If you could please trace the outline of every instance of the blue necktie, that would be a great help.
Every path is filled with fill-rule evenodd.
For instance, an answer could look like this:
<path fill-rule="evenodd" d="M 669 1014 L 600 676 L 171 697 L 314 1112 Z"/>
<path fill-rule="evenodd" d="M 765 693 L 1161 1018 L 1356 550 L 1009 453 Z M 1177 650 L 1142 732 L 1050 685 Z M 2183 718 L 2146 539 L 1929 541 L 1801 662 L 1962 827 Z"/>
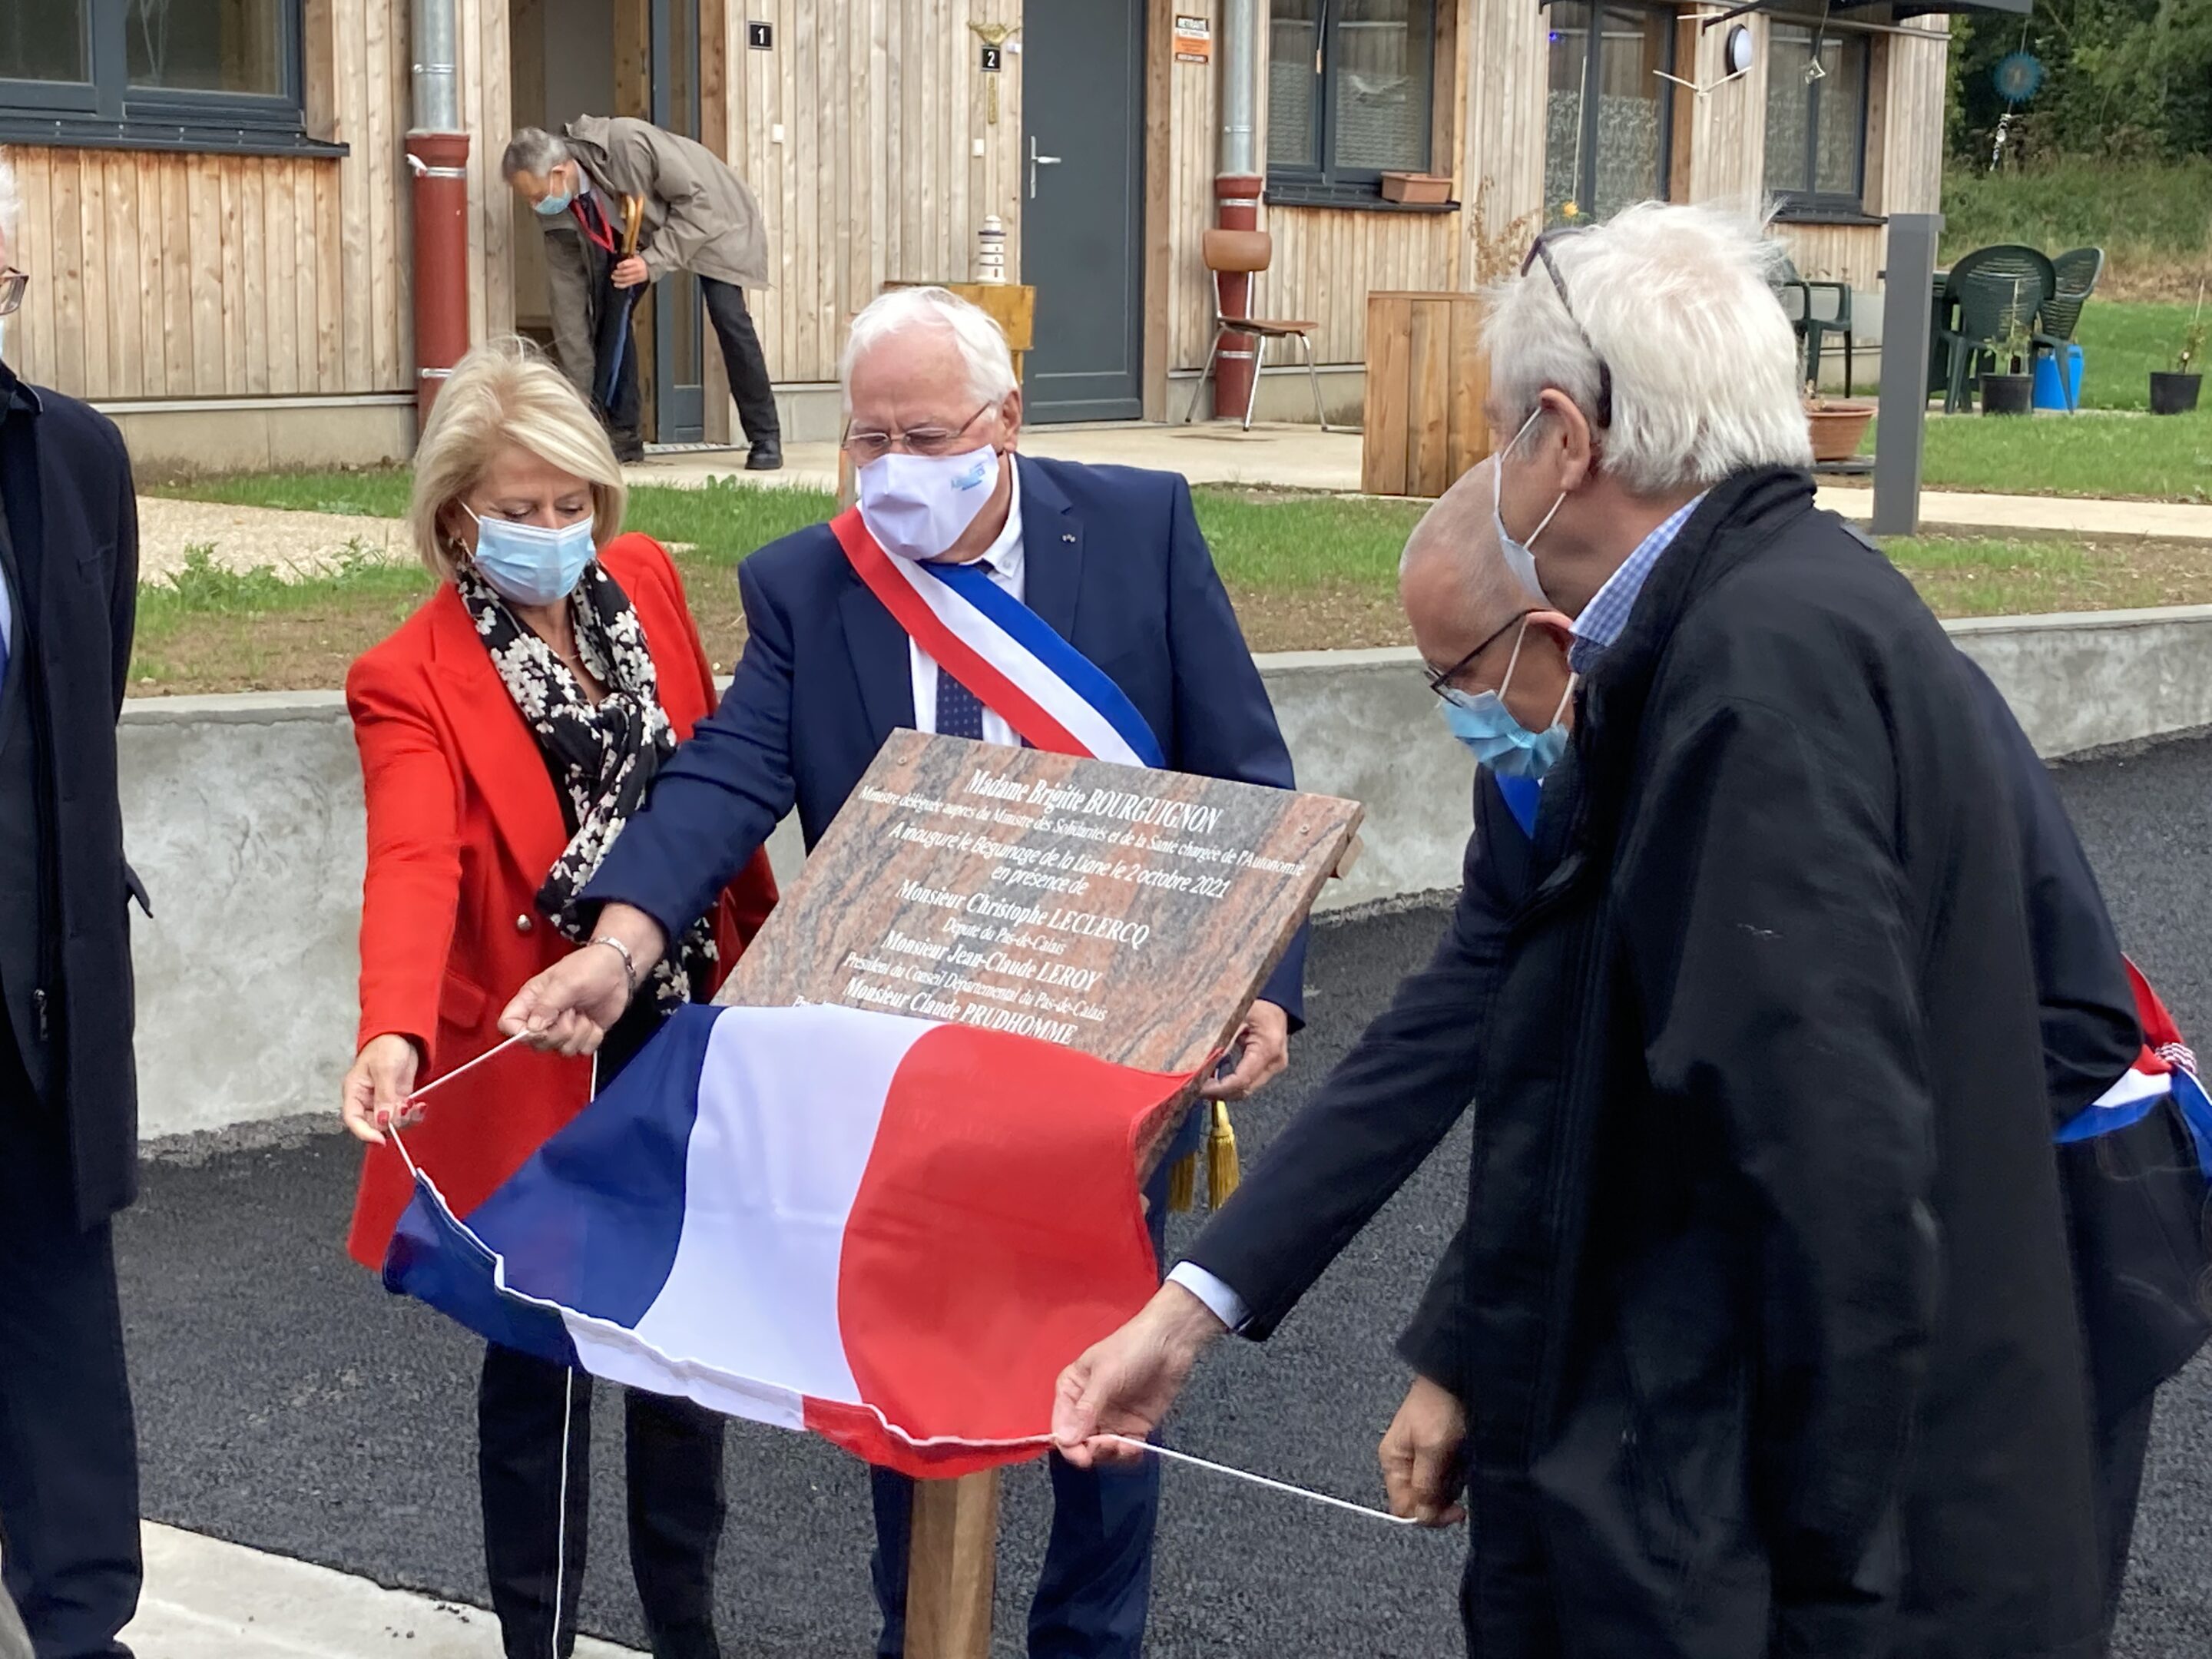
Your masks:
<path fill-rule="evenodd" d="M 939 669 L 935 729 L 938 734 L 981 741 L 983 705 L 975 694 L 940 665 Z"/>

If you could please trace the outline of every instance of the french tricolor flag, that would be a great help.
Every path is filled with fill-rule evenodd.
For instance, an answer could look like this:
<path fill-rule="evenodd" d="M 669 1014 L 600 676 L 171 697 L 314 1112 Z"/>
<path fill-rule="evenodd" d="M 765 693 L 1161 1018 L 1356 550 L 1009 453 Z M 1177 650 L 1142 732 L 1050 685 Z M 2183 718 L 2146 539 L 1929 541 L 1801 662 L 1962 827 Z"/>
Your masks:
<path fill-rule="evenodd" d="M 2132 1066 L 2100 1097 L 2062 1127 L 2054 1139 L 2063 1145 L 2084 1140 L 2137 1123 L 2169 1099 L 2180 1115 L 2196 1147 L 2202 1172 L 2212 1182 L 2212 1100 L 2197 1077 L 2196 1055 L 2184 1040 L 2168 1010 L 2131 959 L 2125 962 L 2143 1037 L 2142 1048 Z"/>
<path fill-rule="evenodd" d="M 453 1215 L 424 1169 L 384 1261 L 386 1288 L 419 1298 L 495 1341 L 628 1385 L 689 1398 L 724 1413 L 818 1433 L 870 1462 L 919 1475 L 951 1475 L 1040 1454 L 1047 1443 L 1054 1380 L 1065 1362 L 1140 1309 L 1158 1282 L 1136 1180 L 1137 1148 L 1192 1079 L 1121 1067 L 1055 1044 L 978 1028 L 828 1005 L 790 1008 L 685 1007 L 599 1097 L 466 1218 Z"/>

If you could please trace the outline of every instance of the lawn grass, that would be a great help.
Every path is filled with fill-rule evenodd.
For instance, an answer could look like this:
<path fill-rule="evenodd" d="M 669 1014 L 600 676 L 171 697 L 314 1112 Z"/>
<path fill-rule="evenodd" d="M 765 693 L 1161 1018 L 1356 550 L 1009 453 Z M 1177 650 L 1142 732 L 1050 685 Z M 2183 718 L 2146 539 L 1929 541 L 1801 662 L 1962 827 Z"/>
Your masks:
<path fill-rule="evenodd" d="M 1929 536 L 1887 538 L 1883 548 L 1940 617 L 2047 614 L 2060 611 L 2113 610 L 2212 601 L 2212 544 L 2120 538 Z"/>
<path fill-rule="evenodd" d="M 2166 417 L 2087 412 L 2074 416 L 1988 417 L 1971 413 L 1929 416 L 1923 452 L 1923 483 L 1929 489 L 2017 495 L 2043 495 L 2203 503 L 2212 501 L 2212 406 L 2191 415 Z M 1879 422 L 1869 427 L 1862 453 L 1875 453 Z"/>
<path fill-rule="evenodd" d="M 2119 302 L 2093 297 L 2084 307 L 2075 337 L 2084 356 L 2081 404 L 2086 409 L 2146 410 L 2150 372 L 2172 370 L 2195 309 L 2193 303 Z M 2208 303 L 2207 316 L 2212 316 L 2212 303 Z"/>
<path fill-rule="evenodd" d="M 2208 225 L 2208 204 L 2212 204 L 2212 159 L 2197 155 L 2174 163 L 2078 157 L 1991 174 L 1980 166 L 1954 165 L 1945 169 L 1941 202 L 1945 219 L 1940 256 L 1945 264 L 1977 247 L 2001 242 L 2021 243 L 2052 254 L 2084 245 L 2101 246 L 2107 252 L 2107 286 L 2115 295 L 2160 295 L 2174 299 L 2193 296 L 2196 281 L 2212 268 L 2212 225 Z"/>
<path fill-rule="evenodd" d="M 352 658 L 395 627 L 430 592 L 431 578 L 413 564 L 352 561 L 333 574 L 287 582 L 267 572 L 229 573 L 198 552 L 173 586 L 143 589 L 133 682 L 142 694 L 337 685 Z M 1254 649 L 1340 648 L 1402 643 L 1407 635 L 1395 601 L 1396 561 L 1423 503 L 1203 487 L 1194 491 L 1200 521 Z M 1928 537 L 1891 542 L 1888 551 L 1942 616 L 1969 616 L 2212 602 L 2212 544 L 2089 537 Z M 826 516 L 835 502 L 824 493 L 725 485 L 696 491 L 649 485 L 633 491 L 630 524 L 672 544 L 711 658 L 725 672 L 742 648 L 744 628 L 731 567 L 764 540 Z M 178 490 L 250 504 L 389 513 L 404 498 L 404 474 L 383 472 L 224 479 Z M 1932 423 L 1931 468 L 1940 432 L 1959 431 L 1960 444 L 2024 442 L 2043 422 L 1973 420 Z M 2148 433 L 2186 422 L 2083 417 L 2077 428 Z M 2212 449 L 2212 422 L 2198 422 L 2199 441 Z"/>

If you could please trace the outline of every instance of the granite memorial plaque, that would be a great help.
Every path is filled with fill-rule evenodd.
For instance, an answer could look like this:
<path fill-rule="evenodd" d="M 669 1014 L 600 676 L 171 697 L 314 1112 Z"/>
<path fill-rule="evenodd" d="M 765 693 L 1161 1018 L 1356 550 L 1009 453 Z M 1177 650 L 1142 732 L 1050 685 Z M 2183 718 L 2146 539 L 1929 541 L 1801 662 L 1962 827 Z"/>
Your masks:
<path fill-rule="evenodd" d="M 833 1001 L 1042 1037 L 1126 1065 L 1166 1072 L 1195 1070 L 1231 1040 L 1253 999 L 1351 842 L 1362 808 L 1347 800 L 901 730 L 888 740 L 724 987 L 720 1001 L 767 1006 Z"/>

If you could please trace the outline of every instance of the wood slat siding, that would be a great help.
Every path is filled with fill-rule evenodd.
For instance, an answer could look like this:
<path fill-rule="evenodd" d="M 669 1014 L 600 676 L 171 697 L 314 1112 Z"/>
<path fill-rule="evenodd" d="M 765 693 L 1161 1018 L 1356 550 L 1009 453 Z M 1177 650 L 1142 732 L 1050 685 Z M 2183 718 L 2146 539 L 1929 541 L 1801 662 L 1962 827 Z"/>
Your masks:
<path fill-rule="evenodd" d="M 985 214 L 996 213 L 1007 223 L 1009 279 L 1019 280 L 1021 54 L 1006 54 L 996 125 L 986 121 L 988 87 L 969 21 L 1018 21 L 1020 0 L 754 0 L 750 8 L 726 9 L 720 37 L 727 57 L 726 133 L 707 139 L 751 185 L 764 217 L 774 288 L 749 296 L 772 379 L 782 383 L 834 380 L 847 319 L 890 281 L 971 281 L 976 232 Z M 775 48 L 764 53 L 746 47 L 746 21 L 771 23 Z M 971 140 L 983 138 L 985 155 L 971 155 Z"/>
<path fill-rule="evenodd" d="M 82 397 L 115 399 L 412 392 L 410 180 L 402 153 L 410 94 L 407 0 L 309 6 L 309 26 L 324 28 L 331 131 L 351 148 L 343 161 L 13 148 L 24 198 L 21 260 L 39 281 L 10 340 L 29 376 Z M 1007 53 L 994 125 L 969 21 L 1018 21 L 1024 0 L 757 0 L 702 9 L 725 62 L 708 64 L 708 143 L 729 157 L 761 200 L 775 288 L 751 298 L 772 376 L 782 383 L 832 380 L 846 319 L 889 280 L 969 280 L 980 220 L 994 211 L 1007 222 L 1009 278 L 1021 276 L 1022 54 Z M 1457 0 L 1449 32 L 1458 46 L 1438 120 L 1462 212 L 1420 216 L 1270 206 L 1261 218 L 1277 242 L 1258 300 L 1264 313 L 1313 319 L 1322 362 L 1358 364 L 1365 354 L 1368 291 L 1468 289 L 1495 273 L 1501 247 L 1522 248 L 1541 209 L 1547 54 L 1545 15 L 1526 0 Z M 1212 297 L 1199 243 L 1212 220 L 1219 64 L 1172 64 L 1164 23 L 1180 11 L 1221 21 L 1219 0 L 1152 0 L 1146 126 L 1153 200 L 1146 227 L 1152 370 L 1198 368 L 1210 341 Z M 470 326 L 478 340 L 514 325 L 514 215 L 496 165 L 513 119 L 507 0 L 459 0 L 463 120 L 476 138 L 470 164 Z M 1870 211 L 1931 210 L 1939 202 L 1946 39 L 1878 37 L 1868 158 Z M 1756 200 L 1762 182 L 1765 59 L 1762 40 L 1750 74 L 1699 99 L 1678 99 L 1677 192 L 1692 199 Z M 1796 227 L 1787 232 L 1803 269 L 1872 289 L 1882 255 L 1878 228 Z M 1724 29 L 1698 33 L 1691 79 L 1717 80 Z M 774 51 L 746 49 L 748 19 L 774 25 Z"/>
<path fill-rule="evenodd" d="M 326 27 L 332 135 L 350 147 L 343 160 L 9 146 L 25 198 L 19 262 L 35 273 L 33 291 L 9 342 L 21 373 L 68 393 L 99 401 L 413 392 L 410 181 L 403 152 L 410 98 L 407 0 L 350 0 L 307 10 L 310 27 Z M 496 165 L 509 122 L 505 0 L 460 0 L 463 122 L 477 138 L 471 160 L 471 319 L 473 338 L 513 327 L 511 222 Z"/>
<path fill-rule="evenodd" d="M 1462 246 L 1458 286 L 1472 288 L 1498 273 L 1484 268 L 1486 244 L 1516 245 L 1522 248 L 1541 223 L 1547 62 L 1547 22 L 1542 9 L 1515 0 L 1471 0 L 1461 33 L 1468 62 L 1457 191 L 1467 210 L 1460 216 Z"/>

